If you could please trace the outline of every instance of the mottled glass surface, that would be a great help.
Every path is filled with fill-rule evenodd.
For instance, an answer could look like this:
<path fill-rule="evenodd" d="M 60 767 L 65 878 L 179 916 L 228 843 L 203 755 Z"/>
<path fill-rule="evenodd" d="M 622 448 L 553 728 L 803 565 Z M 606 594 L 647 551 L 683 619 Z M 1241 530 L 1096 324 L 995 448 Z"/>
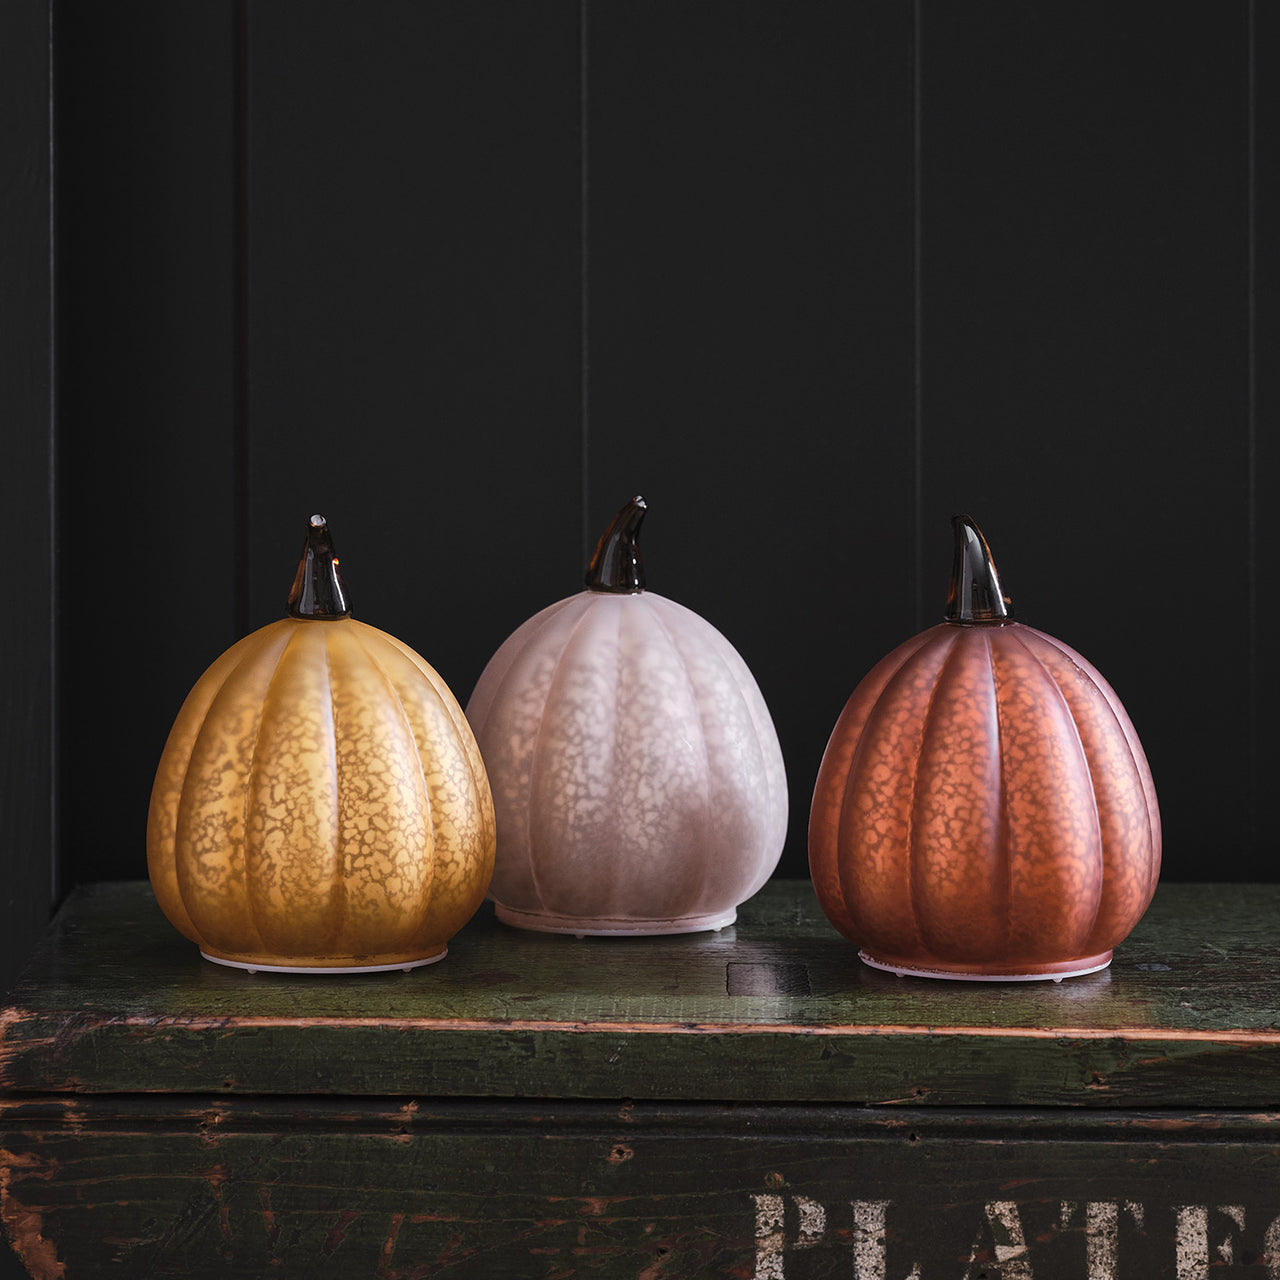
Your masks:
<path fill-rule="evenodd" d="M 493 810 L 483 764 L 461 709 L 438 674 L 412 649 L 385 633 L 353 619 L 311 621 L 289 618 L 264 627 L 233 646 L 209 668 L 184 702 L 166 744 L 153 789 L 147 836 L 149 872 L 160 905 L 173 924 L 212 958 L 249 967 L 344 968 L 382 967 L 437 956 L 484 899 L 494 849 Z"/>
<path fill-rule="evenodd" d="M 809 829 L 810 867 L 823 909 L 841 932 L 861 946 L 869 962 L 900 971 L 963 977 L 1061 976 L 1103 966 L 1152 901 L 1160 864 L 1161 828 L 1152 776 L 1132 723 L 1106 680 L 1077 652 L 1029 626 L 1005 622 L 985 624 L 943 623 L 911 639 L 880 662 L 855 689 L 830 738 L 815 787 Z"/>
<path fill-rule="evenodd" d="M 730 923 L 736 906 L 763 886 L 781 856 L 787 825 L 787 789 L 781 752 L 765 701 L 744 661 L 722 634 L 691 610 L 651 592 L 622 595 L 586 591 L 548 607 L 517 629 L 488 663 L 467 707 L 493 789 L 498 826 L 498 853 L 491 893 L 503 918 L 526 927 L 573 932 L 675 932 Z"/>

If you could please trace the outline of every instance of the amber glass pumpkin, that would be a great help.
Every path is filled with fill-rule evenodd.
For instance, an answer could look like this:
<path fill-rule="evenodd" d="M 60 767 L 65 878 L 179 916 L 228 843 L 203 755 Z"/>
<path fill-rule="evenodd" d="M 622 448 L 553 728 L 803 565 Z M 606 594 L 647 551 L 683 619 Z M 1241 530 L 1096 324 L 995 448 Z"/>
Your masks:
<path fill-rule="evenodd" d="M 492 798 L 477 746 L 457 701 L 431 666 L 404 643 L 351 617 L 326 522 L 314 515 L 289 603 L 289 616 L 244 637 L 213 664 L 187 697 L 168 738 L 154 784 L 147 833 L 149 873 L 159 904 L 171 922 L 211 960 L 250 969 L 337 972 L 416 967 L 444 957 L 448 941 L 481 904 L 491 874 L 495 843 Z"/>
<path fill-rule="evenodd" d="M 955 517 L 956 555 L 946 620 L 889 653 L 858 685 L 832 733 L 818 776 L 811 810 L 809 844 L 811 873 L 824 911 L 869 964 L 903 974 L 980 979 L 1060 979 L 1101 969 L 1144 913 L 1154 892 L 1161 858 L 1160 822 L 1151 774 L 1135 730 L 1112 688 L 1090 664 L 1070 647 L 1013 619 L 983 535 L 968 517 Z"/>
<path fill-rule="evenodd" d="M 734 921 L 737 906 L 760 888 L 779 861 L 787 828 L 787 791 L 780 748 L 764 699 L 744 661 L 725 637 L 693 611 L 646 589 L 637 540 L 646 505 L 637 497 L 624 506 L 601 539 L 587 574 L 587 589 L 542 610 L 508 637 L 483 672 L 467 707 L 492 782 L 498 819 L 498 853 L 491 893 L 500 919 L 522 928 L 578 934 L 667 934 L 719 928 Z"/>

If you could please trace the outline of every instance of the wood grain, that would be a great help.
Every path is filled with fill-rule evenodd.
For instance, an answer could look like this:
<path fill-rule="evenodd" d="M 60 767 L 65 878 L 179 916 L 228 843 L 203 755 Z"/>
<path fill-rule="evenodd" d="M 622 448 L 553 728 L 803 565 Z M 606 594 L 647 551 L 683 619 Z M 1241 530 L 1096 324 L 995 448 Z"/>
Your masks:
<path fill-rule="evenodd" d="M 1166 885 L 1109 970 L 1059 984 L 956 984 L 894 977 L 867 969 L 822 916 L 807 883 L 774 882 L 742 909 L 738 925 L 719 933 L 660 939 L 586 940 L 524 933 L 498 924 L 487 908 L 455 938 L 447 961 L 423 971 L 347 979 L 244 975 L 209 965 L 162 919 L 146 884 L 104 884 L 77 890 L 0 1017 L 0 1081 L 10 1091 L 131 1092 L 135 1090 L 266 1094 L 821 1101 L 908 1105 L 1216 1106 L 1255 1109 L 1280 1105 L 1280 978 L 1275 974 L 1280 887 Z M 804 965 L 811 994 L 730 996 L 728 964 Z"/>
<path fill-rule="evenodd" d="M 853 1107 L 789 1108 L 584 1103 L 376 1105 L 349 1100 L 227 1102 L 177 1098 L 78 1099 L 5 1108 L 0 1205 L 36 1276 L 219 1276 L 541 1277 L 872 1276 L 877 1257 L 898 1278 L 915 1265 L 925 1280 L 962 1275 L 967 1261 L 1021 1258 L 1039 1280 L 1108 1276 L 1172 1280 L 1179 1245 L 1196 1245 L 1186 1207 L 1201 1205 L 1215 1237 L 1231 1241 L 1240 1264 L 1260 1257 L 1278 1208 L 1265 1190 L 1280 1174 L 1272 1117 L 1225 1117 L 1216 1113 L 1049 1114 L 1031 1111 L 872 1113 Z M 1117 1265 L 1107 1274 L 1085 1268 L 1109 1248 Z M 877 1241 L 858 1230 L 878 1215 L 885 1229 Z"/>

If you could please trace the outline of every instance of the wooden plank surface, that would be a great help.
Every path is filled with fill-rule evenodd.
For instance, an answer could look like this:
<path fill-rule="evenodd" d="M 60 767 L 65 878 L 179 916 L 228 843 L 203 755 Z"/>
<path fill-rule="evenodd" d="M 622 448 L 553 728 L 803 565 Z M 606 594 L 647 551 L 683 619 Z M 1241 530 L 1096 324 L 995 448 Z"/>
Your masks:
<path fill-rule="evenodd" d="M 1197 1113 L 871 1112 L 854 1107 L 466 1103 L 377 1105 L 350 1100 L 228 1101 L 172 1097 L 44 1101 L 4 1107 L 0 1197 L 5 1222 L 36 1276 L 257 1277 L 546 1277 L 727 1277 L 802 1280 L 809 1277 L 1040 1280 L 1170 1280 L 1227 1272 L 1258 1276 L 1280 1232 L 1273 1190 L 1280 1176 L 1276 1118 Z"/>
<path fill-rule="evenodd" d="M 105 883 L 80 889 L 64 908 L 1 1016 L 0 1085 L 11 1091 L 248 1093 L 850 1102 L 942 1105 L 1211 1106 L 1257 1109 L 1280 1105 L 1280 982 L 1273 959 L 1280 948 L 1280 886 L 1166 886 L 1109 971 L 1059 984 L 965 984 L 898 978 L 867 969 L 822 916 L 808 882 L 774 882 L 742 909 L 738 924 L 721 932 L 671 938 L 587 940 L 522 932 L 496 923 L 487 907 L 454 941 L 444 963 L 411 972 L 342 978 L 247 974 L 208 963 L 163 920 L 145 883 Z M 790 994 L 729 995 L 733 988 Z"/>

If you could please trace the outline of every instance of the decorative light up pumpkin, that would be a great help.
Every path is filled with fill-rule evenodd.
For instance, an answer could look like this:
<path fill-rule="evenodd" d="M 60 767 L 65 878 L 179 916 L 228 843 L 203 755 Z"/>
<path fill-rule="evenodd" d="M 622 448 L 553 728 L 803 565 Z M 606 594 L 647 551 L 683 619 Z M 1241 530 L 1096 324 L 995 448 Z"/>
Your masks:
<path fill-rule="evenodd" d="M 1134 728 L 1115 694 L 1099 673 L 1068 646 L 1012 619 L 985 541 L 969 517 L 955 517 L 955 563 L 946 620 L 889 653 L 858 685 L 835 726 L 818 775 L 808 829 L 811 872 L 823 909 L 839 930 L 860 946 L 864 962 L 901 974 L 980 979 L 1059 979 L 1102 969 L 1145 911 L 1154 892 L 1161 858 L 1160 822 L 1151 774 Z"/>
<path fill-rule="evenodd" d="M 599 542 L 587 574 L 587 590 L 549 606 L 518 628 L 497 651 L 482 674 L 467 707 L 492 783 L 498 822 L 498 853 L 491 893 L 500 919 L 523 928 L 578 934 L 666 934 L 718 928 L 735 921 L 736 907 L 764 884 L 782 854 L 787 818 L 786 780 L 780 749 L 764 699 L 742 658 L 718 631 L 691 610 L 646 590 L 637 539 L 646 504 L 637 496 L 622 509 Z"/>
<path fill-rule="evenodd" d="M 212 665 L 187 697 L 168 738 L 153 788 L 147 834 L 149 872 L 158 901 L 169 920 L 211 960 L 248 969 L 330 972 L 409 968 L 443 958 L 447 943 L 484 899 L 496 847 L 492 801 L 481 757 L 459 706 L 437 673 L 412 648 L 351 617 L 325 519 L 313 515 L 286 617 L 243 638 Z"/>

